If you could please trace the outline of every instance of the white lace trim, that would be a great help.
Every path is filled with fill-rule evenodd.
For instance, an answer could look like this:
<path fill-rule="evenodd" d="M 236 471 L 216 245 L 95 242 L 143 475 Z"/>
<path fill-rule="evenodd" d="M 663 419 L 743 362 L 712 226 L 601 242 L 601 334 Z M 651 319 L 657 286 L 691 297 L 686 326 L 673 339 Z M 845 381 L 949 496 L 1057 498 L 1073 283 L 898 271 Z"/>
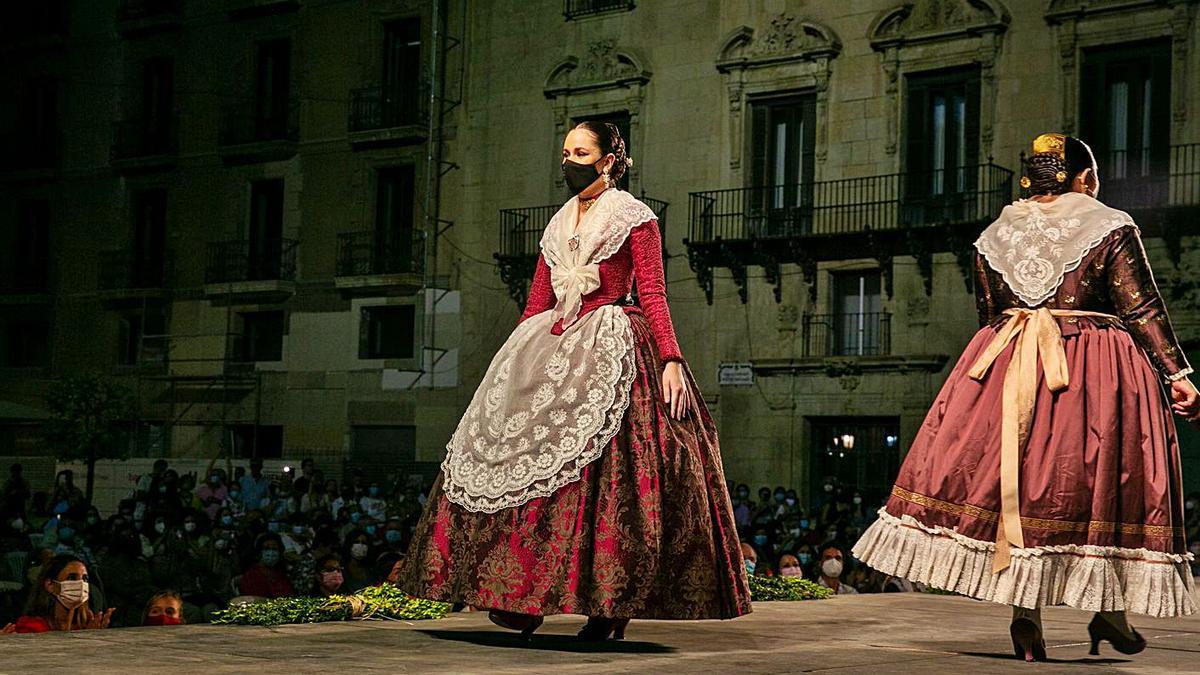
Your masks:
<path fill-rule="evenodd" d="M 1005 207 L 999 218 L 986 228 L 974 244 L 991 268 L 998 272 L 1017 297 L 1029 306 L 1036 306 L 1053 296 L 1066 274 L 1077 268 L 1084 257 L 1112 231 L 1126 225 L 1138 227 L 1127 213 L 1108 207 L 1101 202 L 1085 195 L 1071 192 L 1060 196 L 1052 202 L 1042 203 L 1028 199 L 1021 199 Z"/>
<path fill-rule="evenodd" d="M 470 511 L 491 513 L 550 495 L 563 486 L 579 479 L 585 466 L 599 457 L 619 430 L 630 401 L 632 383 L 636 373 L 633 335 L 629 319 L 619 307 L 608 305 L 588 313 L 560 336 L 552 335 L 553 313 L 545 311 L 520 323 L 495 356 L 449 443 L 443 465 L 445 494 L 450 501 Z"/>
<path fill-rule="evenodd" d="M 1066 605 L 1089 611 L 1127 611 L 1159 617 L 1190 615 L 1196 611 L 1189 561 L 1195 556 L 1128 548 L 1081 545 L 1011 548 L 1011 565 L 997 575 L 991 571 L 995 544 L 967 537 L 950 528 L 926 526 L 907 514 L 897 518 L 881 508 L 878 519 L 867 529 L 852 550 L 855 557 L 881 572 L 979 599 L 1030 608 L 1052 605 Z"/>
<path fill-rule="evenodd" d="M 581 235 L 579 260 L 584 263 L 598 263 L 615 254 L 621 247 L 634 227 L 657 217 L 649 207 L 626 191 L 611 187 L 601 195 L 581 220 L 578 231 Z M 562 262 L 565 254 L 562 248 L 571 236 L 578 205 L 578 196 L 569 200 L 556 212 L 547 225 L 540 240 L 540 246 L 548 265 L 552 267 Z"/>

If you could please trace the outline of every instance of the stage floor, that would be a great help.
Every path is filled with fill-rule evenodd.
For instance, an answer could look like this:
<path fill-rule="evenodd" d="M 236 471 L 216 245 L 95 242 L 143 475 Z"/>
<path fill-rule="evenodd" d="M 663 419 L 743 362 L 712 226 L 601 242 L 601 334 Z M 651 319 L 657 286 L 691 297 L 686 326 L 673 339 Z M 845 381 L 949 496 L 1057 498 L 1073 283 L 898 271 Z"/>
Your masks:
<path fill-rule="evenodd" d="M 0 673 L 75 672 L 93 674 L 149 670 L 182 673 L 308 673 L 312 672 L 471 673 L 589 673 L 612 672 L 735 673 L 829 672 L 834 673 L 972 673 L 1050 672 L 1057 673 L 1200 673 L 1200 617 L 1165 620 L 1131 617 L 1150 645 L 1142 654 L 1126 658 L 1102 643 L 1100 657 L 1087 656 L 1086 613 L 1063 608 L 1044 610 L 1050 663 L 1027 666 L 1014 660 L 1007 634 L 1009 611 L 1007 607 L 962 598 L 916 594 L 843 596 L 826 601 L 759 603 L 750 616 L 727 622 L 633 621 L 625 641 L 591 645 L 577 643 L 572 637 L 584 620 L 573 616 L 549 618 L 529 647 L 521 647 L 512 635 L 492 626 L 483 613 L 461 613 L 439 621 L 330 623 L 273 628 L 204 626 L 89 631 L 73 634 L 0 636 Z"/>

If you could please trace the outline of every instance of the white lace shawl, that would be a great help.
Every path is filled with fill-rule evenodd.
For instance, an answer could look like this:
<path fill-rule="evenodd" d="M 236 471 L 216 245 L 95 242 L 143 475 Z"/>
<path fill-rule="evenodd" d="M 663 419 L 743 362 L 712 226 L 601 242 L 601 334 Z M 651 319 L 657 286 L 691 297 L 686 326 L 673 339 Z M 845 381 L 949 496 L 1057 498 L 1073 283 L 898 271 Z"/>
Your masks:
<path fill-rule="evenodd" d="M 1136 225 L 1129 215 L 1084 194 L 1069 192 L 1046 204 L 1025 198 L 1006 206 L 997 220 L 988 226 L 975 242 L 975 246 L 992 269 L 999 273 L 1018 298 L 1033 308 L 1053 296 L 1067 273 L 1077 268 L 1086 254 L 1114 230 L 1125 225 Z"/>
<path fill-rule="evenodd" d="M 574 323 L 581 308 L 583 296 L 600 287 L 599 263 L 616 253 L 621 248 L 633 227 L 657 217 L 651 209 L 627 192 L 616 188 L 611 188 L 600 195 L 587 213 L 582 216 L 577 231 L 574 226 L 579 203 L 578 196 L 570 198 L 550 220 L 540 241 L 541 250 L 551 271 L 551 280 L 557 300 L 554 310 L 555 320 L 561 319 L 564 329 Z M 575 233 L 579 234 L 579 245 L 573 251 L 568 244 Z"/>

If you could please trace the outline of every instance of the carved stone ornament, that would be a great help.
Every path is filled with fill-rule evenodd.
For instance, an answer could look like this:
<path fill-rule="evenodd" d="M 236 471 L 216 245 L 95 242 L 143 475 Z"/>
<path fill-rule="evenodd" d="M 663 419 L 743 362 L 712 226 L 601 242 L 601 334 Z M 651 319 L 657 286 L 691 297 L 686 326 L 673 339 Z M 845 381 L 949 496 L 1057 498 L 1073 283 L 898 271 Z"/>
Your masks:
<path fill-rule="evenodd" d="M 894 45 L 946 40 L 967 37 L 974 37 L 987 33 L 1005 32 L 1011 17 L 1002 5 L 992 0 L 919 0 L 889 9 L 877 17 L 869 32 L 869 39 L 873 48 L 881 50 Z"/>
<path fill-rule="evenodd" d="M 1172 42 L 1171 84 L 1173 135 L 1185 134 L 1188 117 L 1189 84 L 1193 85 L 1194 75 L 1189 73 L 1190 53 L 1197 45 L 1196 15 L 1200 0 L 1051 0 L 1045 14 L 1045 20 L 1053 27 L 1059 54 L 1061 77 L 1063 131 L 1073 134 L 1078 111 L 1076 91 L 1079 79 L 1079 60 L 1076 54 L 1084 49 L 1113 43 L 1169 36 Z M 1114 37 L 1112 21 L 1092 20 L 1124 16 L 1132 20 L 1120 22 L 1120 38 Z"/>
<path fill-rule="evenodd" d="M 1010 12 L 997 0 L 916 0 L 882 12 L 871 25 L 868 34 L 870 45 L 881 55 L 888 115 L 886 153 L 895 154 L 898 147 L 900 115 L 900 79 L 904 72 L 977 62 L 981 68 L 980 107 L 980 155 L 991 155 L 996 89 L 994 68 L 1001 46 L 1001 37 L 1011 21 Z M 919 60 L 909 55 L 907 47 L 934 42 L 958 45 L 958 49 L 947 48 L 937 62 L 924 57 Z"/>
<path fill-rule="evenodd" d="M 784 12 L 773 17 L 765 29 L 758 31 L 748 26 L 740 26 L 729 33 L 721 42 L 714 64 L 726 81 L 729 110 L 729 143 L 730 169 L 740 170 L 743 149 L 744 108 L 747 96 L 789 89 L 810 89 L 816 92 L 816 160 L 824 161 L 827 151 L 826 136 L 830 61 L 840 53 L 842 45 L 835 33 L 827 27 Z"/>
<path fill-rule="evenodd" d="M 643 67 L 641 60 L 628 52 L 617 50 L 615 39 L 607 38 L 590 43 L 583 58 L 569 56 L 555 65 L 545 83 L 544 93 L 547 98 L 555 98 L 565 94 L 594 89 L 620 88 L 649 83 L 651 73 Z"/>

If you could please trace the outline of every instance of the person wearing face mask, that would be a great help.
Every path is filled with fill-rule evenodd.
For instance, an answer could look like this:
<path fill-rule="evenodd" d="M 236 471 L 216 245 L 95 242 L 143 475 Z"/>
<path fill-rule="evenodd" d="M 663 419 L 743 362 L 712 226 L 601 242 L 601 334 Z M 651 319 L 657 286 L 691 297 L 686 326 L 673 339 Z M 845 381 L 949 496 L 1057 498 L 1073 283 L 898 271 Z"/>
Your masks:
<path fill-rule="evenodd" d="M 744 532 L 750 527 L 753 514 L 753 503 L 749 498 L 750 494 L 747 484 L 739 484 L 735 492 L 732 497 L 732 501 L 734 509 L 735 524 L 739 532 Z"/>
<path fill-rule="evenodd" d="M 377 482 L 372 482 L 367 489 L 367 494 L 362 497 L 359 501 L 359 506 L 363 512 L 371 518 L 378 521 L 383 521 L 386 517 L 387 501 L 381 497 L 381 485 Z"/>
<path fill-rule="evenodd" d="M 796 556 L 789 554 L 783 554 L 779 560 L 779 575 L 785 577 L 804 578 L 803 568 L 799 560 Z"/>
<path fill-rule="evenodd" d="M 3 633 L 35 633 L 108 628 L 114 609 L 95 612 L 89 606 L 90 589 L 88 568 L 82 560 L 69 554 L 53 556 L 42 568 L 40 575 L 31 590 L 24 615 L 2 629 Z"/>
<path fill-rule="evenodd" d="M 141 621 L 141 626 L 173 626 L 186 624 L 183 611 L 183 599 L 179 593 L 173 590 L 164 590 L 154 594 L 146 604 Z"/>
<path fill-rule="evenodd" d="M 343 588 L 345 579 L 342 565 L 337 555 L 328 554 L 320 557 L 316 563 L 317 574 L 315 584 L 312 591 L 312 595 L 318 597 L 326 597 L 344 592 Z"/>
<path fill-rule="evenodd" d="M 345 587 L 348 592 L 354 592 L 370 585 L 372 580 L 371 562 L 376 556 L 372 555 L 372 537 L 363 531 L 355 531 L 347 538 L 345 552 L 342 559 L 347 561 L 344 566 L 345 582 Z"/>
<path fill-rule="evenodd" d="M 242 477 L 240 483 L 240 498 L 243 505 L 248 509 L 263 508 L 262 501 L 270 497 L 271 480 L 263 474 L 263 461 L 259 458 L 250 459 L 250 472 Z"/>
<path fill-rule="evenodd" d="M 225 483 L 225 472 L 218 468 L 214 468 L 210 465 L 205 482 L 195 490 L 195 495 L 206 516 L 210 519 L 214 519 L 229 497 L 229 490 Z"/>
<path fill-rule="evenodd" d="M 760 570 L 757 565 L 758 559 L 757 552 L 754 547 L 747 543 L 743 542 L 739 546 L 745 572 L 748 576 L 752 576 L 756 574 L 763 575 L 766 570 Z"/>
<path fill-rule="evenodd" d="M 530 636 L 545 616 L 567 612 L 590 615 L 580 638 L 598 641 L 622 635 L 628 617 L 697 619 L 738 617 L 750 611 L 749 589 L 739 559 L 736 526 L 721 463 L 716 428 L 676 340 L 667 302 L 658 216 L 645 204 L 616 185 L 632 163 L 619 130 L 614 124 L 589 121 L 573 126 L 562 143 L 562 177 L 572 195 L 546 224 L 525 311 L 495 357 L 447 446 L 447 455 L 414 534 L 410 558 L 402 588 L 416 597 L 488 605 L 492 621 Z M 514 560 L 527 561 L 509 581 L 520 592 L 497 594 L 488 573 L 499 549 L 513 549 Z M 716 581 L 702 591 L 678 582 L 678 570 L 687 568 Z M 636 534 L 650 527 L 671 533 L 671 546 L 649 546 Z M 490 429 L 498 423 L 507 427 L 501 462 Z M 604 555 L 596 555 L 594 532 L 607 532 Z M 614 584 L 576 584 L 576 578 L 614 579 Z"/>
<path fill-rule="evenodd" d="M 256 558 L 243 573 L 239 583 L 239 592 L 244 595 L 268 598 L 276 598 L 294 595 L 294 587 L 286 572 L 283 553 L 283 543 L 278 535 L 269 532 L 261 535 L 256 539 L 254 549 Z"/>
<path fill-rule="evenodd" d="M 857 594 L 857 590 L 852 586 L 841 581 L 841 577 L 844 571 L 844 556 L 842 552 L 837 546 L 830 545 L 822 548 L 818 572 L 818 583 L 833 590 L 836 594 L 841 595 Z"/>

